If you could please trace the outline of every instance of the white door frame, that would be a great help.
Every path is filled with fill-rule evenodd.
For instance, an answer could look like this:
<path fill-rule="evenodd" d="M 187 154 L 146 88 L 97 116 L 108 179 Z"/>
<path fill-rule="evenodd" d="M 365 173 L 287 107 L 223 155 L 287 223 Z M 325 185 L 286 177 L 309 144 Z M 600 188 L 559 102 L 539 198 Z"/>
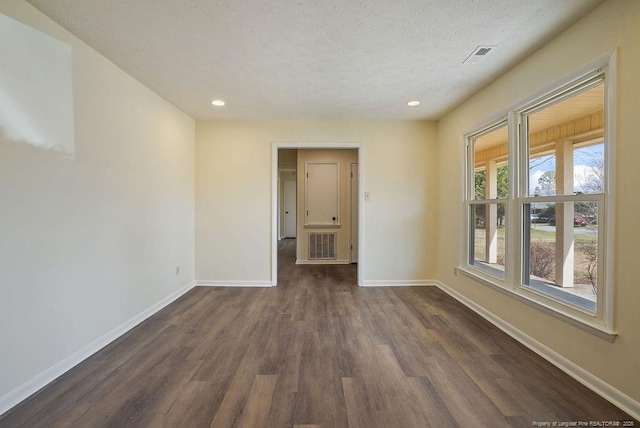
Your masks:
<path fill-rule="evenodd" d="M 355 241 L 353 240 L 354 228 L 353 226 L 354 218 L 358 220 L 360 219 L 358 215 L 354 215 L 353 205 L 354 197 L 352 190 L 353 190 L 353 178 L 354 177 L 350 176 L 349 189 L 349 218 L 350 234 L 349 239 L 350 243 L 349 262 L 353 264 L 353 244 Z M 356 165 L 358 169 L 358 179 L 359 177 L 359 164 L 356 162 L 350 162 L 350 168 L 349 170 L 352 175 L 353 171 L 353 166 Z M 356 197 L 360 194 L 360 190 L 359 183 L 357 183 L 357 193 Z M 359 237 L 358 237 L 356 246 L 356 250 L 359 251 Z M 356 262 L 358 261 L 356 258 Z M 359 202 L 358 205 L 359 208 Z"/>
<path fill-rule="evenodd" d="M 364 169 L 364 143 L 352 142 L 272 142 L 272 198 L 271 221 L 272 225 L 271 238 L 271 286 L 277 286 L 277 264 L 278 224 L 279 220 L 278 213 L 278 149 L 357 149 L 358 155 L 359 207 L 358 212 L 359 220 L 358 243 L 357 286 L 363 286 L 363 275 L 365 259 L 364 256 L 365 252 L 363 243 L 364 231 L 364 210 L 365 206 L 364 201 Z"/>

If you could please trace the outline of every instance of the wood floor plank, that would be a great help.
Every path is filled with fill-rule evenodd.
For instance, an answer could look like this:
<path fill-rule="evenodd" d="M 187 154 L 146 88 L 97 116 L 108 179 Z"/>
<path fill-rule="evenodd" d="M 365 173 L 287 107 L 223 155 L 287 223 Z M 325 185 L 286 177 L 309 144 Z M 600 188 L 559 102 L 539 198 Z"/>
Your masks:
<path fill-rule="evenodd" d="M 245 428 L 250 428 L 263 426 L 268 416 L 274 392 L 278 377 L 277 375 L 257 375 L 252 386 L 245 407 L 247 411 L 243 413 L 238 427 Z"/>
<path fill-rule="evenodd" d="M 196 287 L 2 416 L 0 427 L 184 427 L 404 427 L 531 426 L 533 421 L 630 420 L 629 416 L 580 384 L 435 287 L 357 287 L 355 265 L 295 265 L 295 240 L 281 240 L 279 247 L 277 288 L 240 288 Z"/>
<path fill-rule="evenodd" d="M 212 428 L 224 428 L 233 426 L 237 426 L 246 406 L 252 386 L 256 379 L 260 364 L 260 358 L 249 354 L 246 354 L 239 365 L 231 382 L 225 393 L 224 398 L 219 408 L 211 425 Z"/>
<path fill-rule="evenodd" d="M 343 385 L 343 390 L 348 419 L 349 427 L 356 428 L 376 427 L 375 409 L 369 399 L 366 387 L 361 379 L 350 377 L 346 377 L 342 379 Z"/>
<path fill-rule="evenodd" d="M 176 398 L 169 409 L 166 413 L 158 414 L 151 420 L 148 426 L 153 427 L 181 427 L 208 428 L 213 420 L 218 408 L 216 390 L 217 392 L 218 386 L 212 382 L 206 381 L 188 381 L 178 392 Z"/>

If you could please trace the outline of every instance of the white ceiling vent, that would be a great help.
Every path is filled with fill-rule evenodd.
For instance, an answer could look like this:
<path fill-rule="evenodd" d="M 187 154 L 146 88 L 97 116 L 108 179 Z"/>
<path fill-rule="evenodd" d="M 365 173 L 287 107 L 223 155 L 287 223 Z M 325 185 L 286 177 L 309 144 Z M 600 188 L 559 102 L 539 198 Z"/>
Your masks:
<path fill-rule="evenodd" d="M 481 45 L 476 48 L 462 63 L 471 64 L 478 63 L 484 60 L 489 53 L 497 47 L 496 45 Z"/>

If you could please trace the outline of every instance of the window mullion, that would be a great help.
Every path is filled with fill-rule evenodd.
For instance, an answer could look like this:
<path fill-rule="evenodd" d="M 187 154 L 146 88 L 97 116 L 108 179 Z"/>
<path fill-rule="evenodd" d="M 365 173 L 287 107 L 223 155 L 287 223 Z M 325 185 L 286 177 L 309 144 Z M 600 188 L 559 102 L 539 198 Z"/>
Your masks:
<path fill-rule="evenodd" d="M 520 237 L 518 232 L 519 219 L 517 206 L 515 202 L 520 192 L 520 147 L 519 149 L 520 136 L 518 132 L 520 119 L 514 111 L 510 111 L 507 118 L 509 129 L 509 160 L 509 200 L 507 207 L 508 222 L 507 225 L 507 241 L 506 243 L 507 253 L 505 270 L 507 274 L 507 282 L 514 291 L 519 281 L 517 280 L 520 271 L 522 256 L 522 251 L 520 247 Z"/>

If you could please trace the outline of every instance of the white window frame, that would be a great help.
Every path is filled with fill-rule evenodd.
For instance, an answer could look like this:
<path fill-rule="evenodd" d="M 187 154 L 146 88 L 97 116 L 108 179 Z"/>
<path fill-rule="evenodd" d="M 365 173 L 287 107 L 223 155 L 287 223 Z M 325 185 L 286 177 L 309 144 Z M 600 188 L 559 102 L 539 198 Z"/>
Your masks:
<path fill-rule="evenodd" d="M 505 217 L 509 219 L 510 208 L 512 204 L 511 179 L 511 172 L 509 175 L 509 194 L 507 198 L 480 199 L 476 199 L 475 192 L 475 150 L 474 146 L 475 140 L 505 126 L 509 129 L 508 117 L 505 115 L 488 123 L 470 135 L 466 136 L 466 182 L 465 199 L 466 225 L 467 229 L 465 245 L 465 267 L 472 269 L 477 270 L 479 274 L 492 280 L 499 282 L 501 286 L 505 286 L 510 276 L 512 264 L 507 261 L 509 251 L 505 247 L 505 268 L 503 278 L 493 275 L 487 270 L 481 269 L 470 263 L 470 260 L 474 252 L 474 242 L 472 242 L 471 233 L 472 229 L 475 228 L 475 222 L 471 215 L 471 207 L 475 205 L 500 204 L 506 204 Z M 505 230 L 505 246 L 507 246 L 509 241 L 510 232 L 507 227 Z M 508 167 L 511 162 L 511 154 L 509 150 L 508 155 Z"/>
<path fill-rule="evenodd" d="M 616 335 L 614 324 L 614 281 L 612 259 L 614 231 L 615 177 L 616 106 L 615 101 L 616 87 L 616 51 L 612 50 L 564 78 L 482 122 L 463 135 L 462 141 L 465 158 L 463 198 L 462 235 L 458 271 L 471 278 L 567 322 L 605 339 L 612 341 Z M 528 181 L 528 148 L 523 137 L 526 130 L 520 123 L 524 116 L 545 105 L 562 94 L 567 95 L 571 88 L 582 87 L 583 83 L 601 74 L 604 79 L 604 110 L 605 194 L 544 197 L 529 196 Z M 598 200 L 598 284 L 597 309 L 594 313 L 534 290 L 530 287 L 522 284 L 525 251 L 523 250 L 524 228 L 523 206 L 533 202 L 562 202 L 571 201 Z M 473 147 L 472 140 L 481 136 L 502 125 L 506 116 L 508 127 L 508 140 L 509 194 L 508 199 L 482 200 L 482 203 L 506 203 L 505 260 L 505 275 L 503 279 L 493 276 L 469 263 L 471 247 L 471 228 L 470 208 L 474 203 L 475 195 Z"/>

